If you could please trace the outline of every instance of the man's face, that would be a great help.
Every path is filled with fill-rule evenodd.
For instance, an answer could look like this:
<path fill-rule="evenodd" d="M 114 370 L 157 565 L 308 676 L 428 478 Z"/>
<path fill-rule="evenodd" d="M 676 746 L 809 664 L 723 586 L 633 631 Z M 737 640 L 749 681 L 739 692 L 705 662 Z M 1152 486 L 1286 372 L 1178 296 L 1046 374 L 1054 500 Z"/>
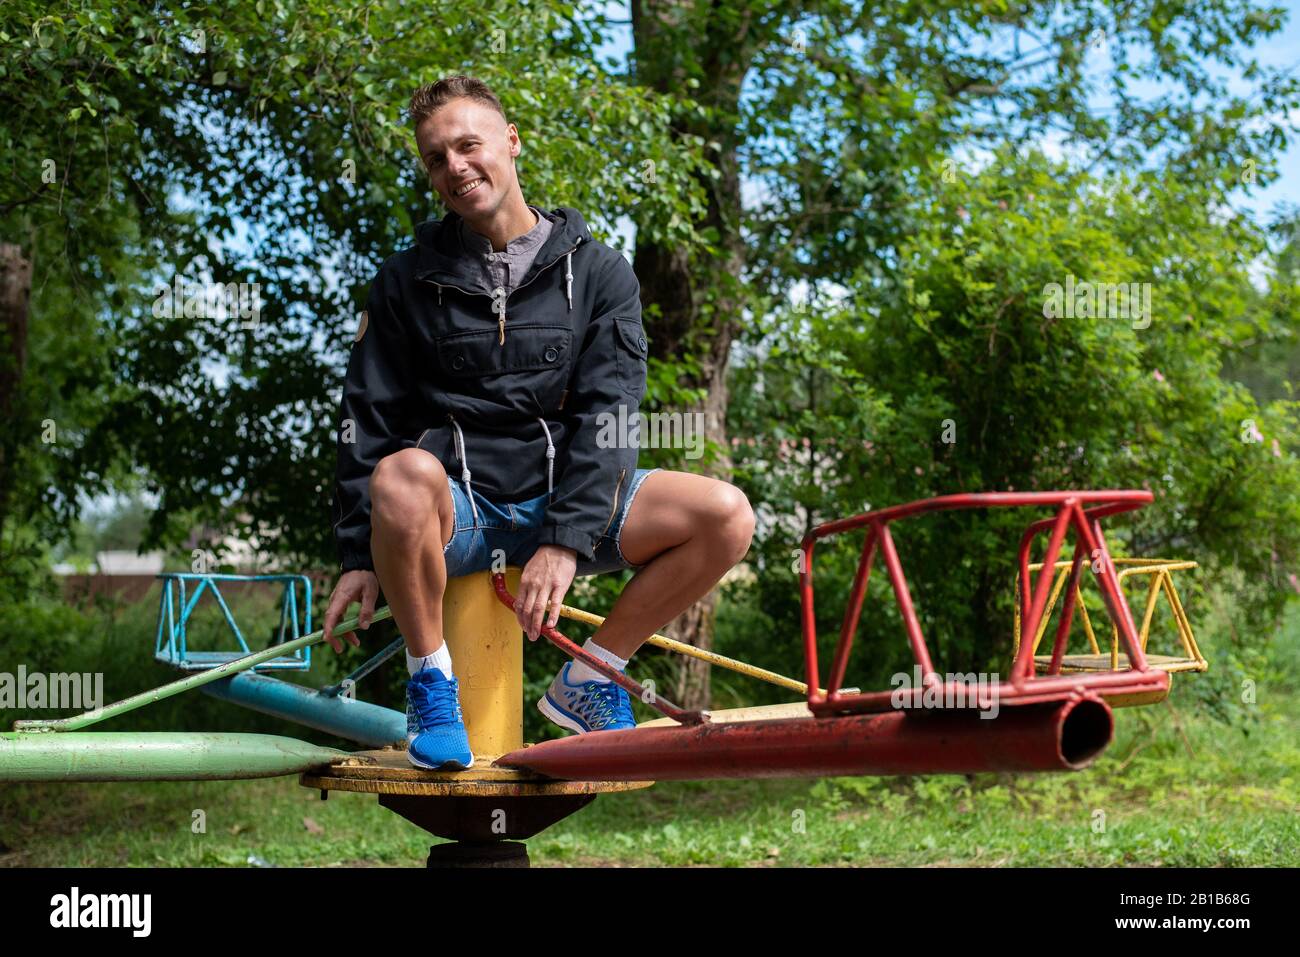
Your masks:
<path fill-rule="evenodd" d="M 448 208 L 471 222 L 490 221 L 512 191 L 518 189 L 513 157 L 519 154 L 521 146 L 516 127 L 490 107 L 464 97 L 451 100 L 435 113 L 423 120 L 416 130 L 417 145 L 432 185 Z M 476 181 L 481 181 L 466 194 L 463 189 Z"/>

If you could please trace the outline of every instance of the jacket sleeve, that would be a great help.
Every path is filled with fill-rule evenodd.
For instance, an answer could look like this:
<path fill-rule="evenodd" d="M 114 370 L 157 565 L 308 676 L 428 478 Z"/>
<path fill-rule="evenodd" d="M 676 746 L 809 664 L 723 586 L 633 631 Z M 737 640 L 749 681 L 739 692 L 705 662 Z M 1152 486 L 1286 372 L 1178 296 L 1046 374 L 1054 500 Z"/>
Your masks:
<path fill-rule="evenodd" d="M 412 443 L 414 428 L 411 354 L 396 283 L 386 263 L 372 284 L 358 337 L 352 344 L 343 390 L 339 420 L 335 492 L 333 504 L 334 534 L 342 570 L 373 569 L 370 545 L 370 477 L 380 459 Z"/>
<path fill-rule="evenodd" d="M 571 381 L 566 411 L 570 437 L 566 459 L 557 474 L 554 498 L 546 511 L 538 542 L 573 548 L 580 558 L 593 561 L 595 544 L 610 526 L 635 473 L 639 451 L 636 431 L 632 426 L 645 392 L 648 349 L 642 324 L 639 280 L 622 254 L 614 254 L 596 281 L 594 315 L 586 330 Z"/>

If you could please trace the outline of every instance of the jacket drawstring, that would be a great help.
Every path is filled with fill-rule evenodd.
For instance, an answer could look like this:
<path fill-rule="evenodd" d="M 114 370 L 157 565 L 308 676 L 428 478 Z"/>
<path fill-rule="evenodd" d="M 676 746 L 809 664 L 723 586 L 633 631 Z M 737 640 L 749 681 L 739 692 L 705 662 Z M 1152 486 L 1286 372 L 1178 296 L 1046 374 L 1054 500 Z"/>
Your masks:
<path fill-rule="evenodd" d="M 472 494 L 471 473 L 466 459 L 465 448 L 462 430 L 455 418 L 449 412 L 448 416 L 455 430 L 456 436 L 455 446 L 458 459 L 462 464 L 461 478 L 465 486 L 466 497 L 470 500 L 474 527 L 478 527 L 479 521 L 475 501 Z"/>
<path fill-rule="evenodd" d="M 475 528 L 479 525 L 478 513 L 472 492 L 471 474 L 467 461 L 463 433 L 458 423 L 449 412 L 448 417 L 455 430 L 455 450 L 462 467 L 461 479 L 465 487 L 465 492 L 470 501 Z M 537 420 L 541 424 L 546 436 L 547 447 L 546 452 L 548 489 L 547 494 L 548 502 L 553 501 L 553 476 L 556 451 L 549 428 L 544 418 L 538 416 Z"/>
<path fill-rule="evenodd" d="M 572 301 L 572 288 L 573 276 L 571 268 L 572 250 L 566 256 L 566 273 L 565 277 L 566 285 L 566 294 L 569 311 L 572 311 L 573 306 Z"/>
<path fill-rule="evenodd" d="M 546 435 L 547 448 L 546 452 L 547 464 L 548 490 L 548 502 L 553 501 L 553 466 L 555 455 L 555 449 L 549 428 L 543 418 L 538 417 L 538 420 L 541 424 Z"/>

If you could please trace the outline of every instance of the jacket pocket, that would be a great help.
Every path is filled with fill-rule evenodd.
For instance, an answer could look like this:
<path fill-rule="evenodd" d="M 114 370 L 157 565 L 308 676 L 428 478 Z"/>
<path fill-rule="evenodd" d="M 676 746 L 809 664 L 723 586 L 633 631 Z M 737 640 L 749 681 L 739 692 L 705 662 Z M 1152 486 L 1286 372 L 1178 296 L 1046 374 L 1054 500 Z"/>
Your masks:
<path fill-rule="evenodd" d="M 561 375 L 568 365 L 573 333 L 567 326 L 510 326 L 504 345 L 499 342 L 497 330 L 456 333 L 440 337 L 436 341 L 439 369 L 449 376 L 465 378 L 481 378 L 509 373 L 554 370 Z"/>
<path fill-rule="evenodd" d="M 561 373 L 568 369 L 572 340 L 571 327 L 551 325 L 515 326 L 508 331 L 504 347 L 506 371 L 553 371 Z"/>
<path fill-rule="evenodd" d="M 483 332 L 457 333 L 440 337 L 435 341 L 439 368 L 446 375 L 465 378 L 479 378 L 502 371 L 499 349 L 496 345 L 496 332 Z"/>
<path fill-rule="evenodd" d="M 644 396 L 648 356 L 648 345 L 641 319 L 634 317 L 614 317 L 618 346 L 616 351 L 617 373 L 620 387 L 625 394 L 636 398 L 638 402 Z"/>

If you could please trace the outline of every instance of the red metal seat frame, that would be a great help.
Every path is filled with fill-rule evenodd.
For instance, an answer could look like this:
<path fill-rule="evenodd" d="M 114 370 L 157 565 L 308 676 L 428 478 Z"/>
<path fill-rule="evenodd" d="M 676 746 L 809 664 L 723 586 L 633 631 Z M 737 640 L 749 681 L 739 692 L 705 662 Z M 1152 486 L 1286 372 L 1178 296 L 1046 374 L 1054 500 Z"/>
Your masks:
<path fill-rule="evenodd" d="M 894 710 L 900 690 L 848 694 L 841 690 L 875 555 L 882 554 L 917 666 L 922 674 L 922 687 L 909 691 L 919 702 L 927 690 L 945 700 L 965 700 L 969 687 L 946 681 L 935 669 L 914 608 L 908 584 L 889 527 L 894 520 L 946 510 L 1001 507 L 1054 507 L 1056 516 L 1031 523 L 1020 540 L 1019 556 L 1022 634 L 1035 635 L 1051 589 L 1053 569 L 1068 530 L 1073 529 L 1075 543 L 1070 582 L 1054 641 L 1052 662 L 1047 675 L 1035 676 L 1032 642 L 1021 642 L 1008 680 L 998 681 L 991 690 L 1000 704 L 1028 704 L 1063 700 L 1079 695 L 1096 697 L 1168 690 L 1168 674 L 1148 667 L 1138 640 L 1136 627 L 1109 557 L 1099 520 L 1136 509 L 1153 500 L 1151 492 L 1136 490 L 1103 491 L 999 492 L 948 495 L 876 510 L 817 526 L 803 538 L 800 582 L 802 622 L 809 709 L 817 716 Z M 833 658 L 830 680 L 823 695 L 818 662 L 813 581 L 813 551 L 818 540 L 865 527 L 866 536 Z M 1060 675 L 1060 663 L 1075 611 L 1075 588 L 1086 559 L 1099 582 L 1102 597 L 1127 651 L 1132 668 L 1125 671 Z M 1039 577 L 1031 582 L 1029 551 L 1037 535 L 1051 530 Z"/>

